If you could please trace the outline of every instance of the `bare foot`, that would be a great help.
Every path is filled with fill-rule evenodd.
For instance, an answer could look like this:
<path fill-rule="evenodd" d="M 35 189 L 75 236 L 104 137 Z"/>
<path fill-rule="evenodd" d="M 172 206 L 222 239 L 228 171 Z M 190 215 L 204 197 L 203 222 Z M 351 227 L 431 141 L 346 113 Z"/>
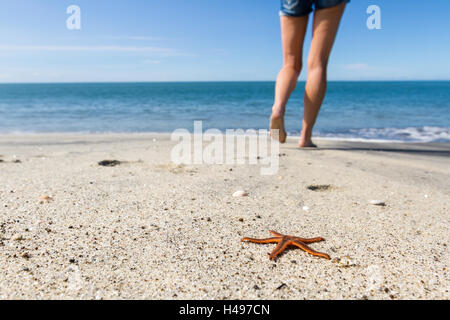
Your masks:
<path fill-rule="evenodd" d="M 311 140 L 308 141 L 300 140 L 298 147 L 301 148 L 317 148 L 317 144 L 316 146 Z"/>
<path fill-rule="evenodd" d="M 278 138 L 279 142 L 283 144 L 284 143 L 286 142 L 287 134 L 285 130 L 284 123 L 284 117 L 281 115 L 277 115 L 275 112 L 271 117 L 270 123 L 271 135 L 274 139 L 276 136 L 272 130 L 274 130 L 278 129 Z"/>

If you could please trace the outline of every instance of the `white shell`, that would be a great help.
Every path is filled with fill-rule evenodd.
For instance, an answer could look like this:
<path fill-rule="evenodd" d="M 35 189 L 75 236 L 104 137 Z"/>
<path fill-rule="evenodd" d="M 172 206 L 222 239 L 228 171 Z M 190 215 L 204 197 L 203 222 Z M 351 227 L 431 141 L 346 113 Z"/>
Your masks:
<path fill-rule="evenodd" d="M 386 202 L 381 200 L 372 200 L 369 202 L 371 205 L 382 206 L 386 206 Z"/>
<path fill-rule="evenodd" d="M 233 197 L 244 197 L 248 196 L 248 193 L 242 190 L 240 190 L 236 191 L 233 195 Z"/>
<path fill-rule="evenodd" d="M 352 258 L 349 256 L 344 256 L 340 258 L 339 258 L 338 262 L 340 266 L 345 267 L 355 266 L 356 265 L 356 261 Z"/>

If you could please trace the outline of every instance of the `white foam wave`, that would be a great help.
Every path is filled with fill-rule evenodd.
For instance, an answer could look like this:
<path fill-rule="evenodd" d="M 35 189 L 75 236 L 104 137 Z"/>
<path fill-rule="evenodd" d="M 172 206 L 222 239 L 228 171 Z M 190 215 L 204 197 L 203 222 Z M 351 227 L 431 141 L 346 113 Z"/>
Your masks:
<path fill-rule="evenodd" d="M 349 139 L 378 140 L 383 140 L 407 142 L 450 142 L 450 127 L 434 127 L 426 126 L 424 127 L 392 128 L 374 128 L 352 129 L 345 133 L 336 133 L 318 134 L 319 137 Z"/>

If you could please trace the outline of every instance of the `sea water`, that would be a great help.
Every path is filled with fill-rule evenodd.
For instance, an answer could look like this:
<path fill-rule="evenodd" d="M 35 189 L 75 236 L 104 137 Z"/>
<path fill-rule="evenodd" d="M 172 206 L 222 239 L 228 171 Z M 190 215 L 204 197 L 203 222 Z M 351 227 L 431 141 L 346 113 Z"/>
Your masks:
<path fill-rule="evenodd" d="M 274 82 L 188 82 L 182 83 L 89 83 L 45 84 L 0 84 L 0 133 L 93 133 L 170 132 L 179 128 L 193 129 L 194 121 L 203 120 L 203 128 L 232 129 L 267 129 L 274 97 Z M 325 100 L 315 128 L 315 136 L 346 139 L 413 141 L 426 142 L 450 142 L 450 81 L 418 82 L 330 82 Z M 297 136 L 301 129 L 304 84 L 300 81 L 287 106 L 286 119 L 287 132 Z"/>

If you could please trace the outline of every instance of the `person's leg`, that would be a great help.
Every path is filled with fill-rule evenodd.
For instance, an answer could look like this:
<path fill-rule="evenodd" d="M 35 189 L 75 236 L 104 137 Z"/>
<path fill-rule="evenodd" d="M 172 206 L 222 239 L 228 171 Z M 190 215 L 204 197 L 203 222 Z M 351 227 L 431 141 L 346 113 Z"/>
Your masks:
<path fill-rule="evenodd" d="M 283 56 L 283 67 L 277 78 L 275 94 L 275 100 L 272 113 L 270 126 L 271 132 L 274 128 L 279 130 L 279 141 L 283 144 L 286 140 L 286 134 L 284 126 L 284 118 L 285 108 L 289 98 L 296 86 L 302 66 L 303 44 L 308 23 L 308 15 L 300 17 L 281 16 L 281 21 Z"/>
<path fill-rule="evenodd" d="M 312 131 L 325 96 L 327 85 L 327 69 L 328 61 L 346 4 L 342 2 L 340 5 L 326 9 L 316 10 L 314 14 L 313 31 L 313 36 L 308 61 L 308 75 L 305 89 L 304 104 L 304 114 L 303 125 L 299 147 L 315 147 L 311 139 L 312 135 Z"/>

